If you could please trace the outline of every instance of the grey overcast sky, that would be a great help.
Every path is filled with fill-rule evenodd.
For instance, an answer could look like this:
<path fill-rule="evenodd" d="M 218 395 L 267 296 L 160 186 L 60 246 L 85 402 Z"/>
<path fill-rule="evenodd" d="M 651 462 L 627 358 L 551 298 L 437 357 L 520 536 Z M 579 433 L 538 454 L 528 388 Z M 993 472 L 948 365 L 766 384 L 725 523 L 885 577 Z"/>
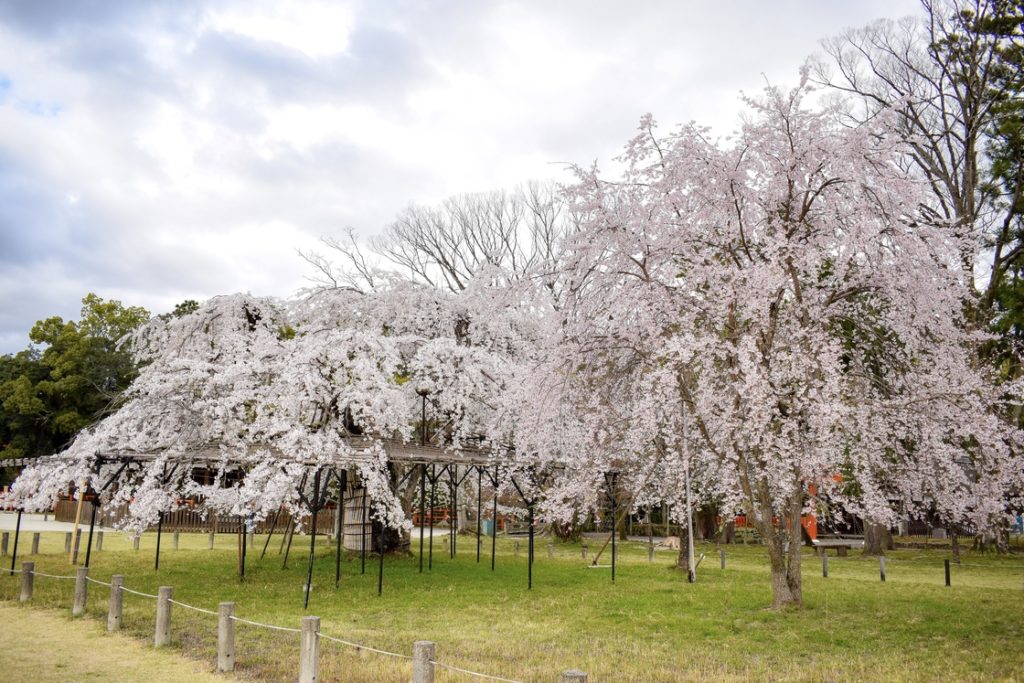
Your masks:
<path fill-rule="evenodd" d="M 375 0 L 344 2 L 294 1 L 0 0 L 0 354 L 24 348 L 33 321 L 53 314 L 76 319 L 81 297 L 90 291 L 160 313 L 183 301 L 239 291 L 289 297 L 311 270 L 295 253 L 351 226 L 364 235 L 376 234 L 404 205 L 437 201 L 452 194 L 508 187 L 529 179 L 564 178 L 564 163 L 611 159 L 632 135 L 641 114 L 651 112 L 664 128 L 694 119 L 725 135 L 736 126 L 741 90 L 754 95 L 766 83 L 793 84 L 800 65 L 823 37 L 882 18 L 918 13 L 917 0 L 746 0 L 634 2 L 597 0 L 519 2 Z"/>

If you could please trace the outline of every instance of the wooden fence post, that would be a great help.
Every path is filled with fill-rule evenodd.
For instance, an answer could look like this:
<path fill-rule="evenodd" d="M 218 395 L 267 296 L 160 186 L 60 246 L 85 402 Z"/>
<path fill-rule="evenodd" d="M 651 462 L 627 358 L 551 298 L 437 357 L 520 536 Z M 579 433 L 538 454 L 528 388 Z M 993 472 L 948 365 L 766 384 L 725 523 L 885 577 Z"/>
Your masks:
<path fill-rule="evenodd" d="M 123 595 L 122 588 L 124 584 L 125 577 L 122 575 L 115 575 L 111 577 L 111 588 L 108 612 L 107 630 L 111 632 L 119 630 L 122 622 L 123 604 Z"/>
<path fill-rule="evenodd" d="M 72 616 L 77 617 L 81 616 L 85 613 L 87 600 L 88 576 L 89 570 L 85 567 L 79 567 L 76 571 L 76 578 L 74 592 L 74 597 L 72 611 Z"/>
<path fill-rule="evenodd" d="M 319 674 L 319 636 L 320 618 L 316 616 L 306 616 L 301 619 L 299 677 L 299 683 L 317 683 Z"/>
<path fill-rule="evenodd" d="M 413 648 L 413 672 L 412 683 L 434 683 L 434 676 L 435 668 L 432 662 L 435 658 L 436 648 L 435 643 L 430 641 L 415 641 Z"/>
<path fill-rule="evenodd" d="M 171 611 L 172 587 L 168 586 L 159 586 L 156 614 L 154 645 L 158 647 L 169 645 L 171 640 Z"/>
<path fill-rule="evenodd" d="M 828 578 L 828 557 L 826 553 L 825 549 L 823 549 L 822 556 L 822 574 L 823 578 Z"/>
<path fill-rule="evenodd" d="M 65 535 L 65 545 L 64 552 L 69 555 L 71 554 L 72 544 L 72 533 L 68 531 Z"/>
<path fill-rule="evenodd" d="M 554 556 L 554 544 L 549 542 L 547 545 L 547 555 L 549 559 L 553 558 Z"/>
<path fill-rule="evenodd" d="M 582 559 L 586 560 L 587 558 L 588 547 L 586 543 L 583 543 L 581 547 L 581 551 Z"/>
<path fill-rule="evenodd" d="M 879 556 L 880 566 L 880 578 L 881 582 L 886 582 L 886 560 L 885 556 Z"/>
<path fill-rule="evenodd" d="M 220 602 L 218 612 L 218 647 L 217 668 L 218 672 L 232 672 L 235 665 L 235 626 L 233 618 L 232 620 L 235 602 Z"/>
<path fill-rule="evenodd" d="M 95 548 L 96 551 L 101 551 L 103 545 L 104 531 L 98 531 L 96 539 Z"/>
<path fill-rule="evenodd" d="M 653 562 L 655 551 L 655 547 L 653 542 L 649 542 L 647 547 L 648 561 Z"/>
<path fill-rule="evenodd" d="M 20 602 L 26 602 L 32 599 L 34 578 L 34 562 L 23 562 L 20 585 Z"/>
<path fill-rule="evenodd" d="M 577 670 L 568 670 L 562 673 L 561 683 L 587 683 L 588 679 L 588 675 L 584 672 Z"/>
<path fill-rule="evenodd" d="M 133 550 L 138 551 L 140 547 L 140 535 L 137 534 L 133 537 L 132 542 Z"/>
<path fill-rule="evenodd" d="M 178 530 L 174 530 L 172 538 L 172 547 L 176 552 L 179 548 L 179 539 L 180 533 Z"/>
<path fill-rule="evenodd" d="M 34 532 L 32 540 L 31 555 L 38 555 L 41 535 L 39 532 Z"/>
<path fill-rule="evenodd" d="M 9 532 L 3 532 L 0 538 L 0 557 L 6 557 L 8 553 L 9 539 L 10 535 Z"/>
<path fill-rule="evenodd" d="M 210 531 L 208 535 L 208 550 L 214 550 L 215 533 L 214 531 Z"/>

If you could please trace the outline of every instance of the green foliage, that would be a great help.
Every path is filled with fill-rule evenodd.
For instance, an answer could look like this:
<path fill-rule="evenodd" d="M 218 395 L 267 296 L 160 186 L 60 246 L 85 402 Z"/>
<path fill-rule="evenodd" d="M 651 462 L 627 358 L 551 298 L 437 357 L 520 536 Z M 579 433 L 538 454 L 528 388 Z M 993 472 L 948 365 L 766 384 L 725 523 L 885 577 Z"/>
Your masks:
<path fill-rule="evenodd" d="M 136 375 L 136 366 L 124 342 L 125 337 L 149 318 L 149 313 L 142 307 L 127 307 L 117 300 L 105 300 L 92 293 L 83 298 L 80 321 L 66 321 L 57 316 L 38 321 L 28 334 L 33 345 L 25 351 L 0 357 L 0 458 L 41 455 L 59 450 L 82 428 L 94 422 L 115 407 L 120 395 Z"/>

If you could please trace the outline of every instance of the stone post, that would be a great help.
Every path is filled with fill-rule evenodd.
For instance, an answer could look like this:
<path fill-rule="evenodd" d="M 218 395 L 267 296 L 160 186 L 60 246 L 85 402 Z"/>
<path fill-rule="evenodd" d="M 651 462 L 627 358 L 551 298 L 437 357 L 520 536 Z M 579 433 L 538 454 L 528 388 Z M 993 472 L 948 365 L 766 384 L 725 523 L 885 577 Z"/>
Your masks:
<path fill-rule="evenodd" d="M 34 555 L 39 555 L 39 547 L 41 538 L 41 534 L 39 532 L 35 532 L 32 539 L 31 554 Z"/>
<path fill-rule="evenodd" d="M 235 624 L 233 618 L 234 602 L 223 602 L 219 604 L 217 671 L 222 672 L 232 672 L 235 664 Z"/>
<path fill-rule="evenodd" d="M 584 672 L 577 670 L 568 670 L 562 673 L 561 683 L 587 683 L 588 679 L 588 675 Z"/>
<path fill-rule="evenodd" d="M 74 597 L 72 611 L 72 617 L 78 617 L 84 615 L 86 609 L 88 585 L 88 576 L 89 570 L 85 567 L 78 567 L 76 573 L 76 578 L 74 592 Z"/>
<path fill-rule="evenodd" d="M 175 551 L 179 549 L 179 541 L 180 533 L 178 530 L 174 530 L 172 538 L 172 547 Z"/>
<path fill-rule="evenodd" d="M 32 599 L 34 579 L 34 562 L 23 562 L 20 584 L 20 602 L 26 602 Z"/>
<path fill-rule="evenodd" d="M 6 557 L 8 554 L 9 539 L 10 535 L 9 532 L 3 532 L 0 538 L 0 557 Z"/>
<path fill-rule="evenodd" d="M 123 591 L 120 589 L 123 587 L 125 578 L 123 575 L 115 575 L 111 577 L 111 588 L 108 612 L 107 630 L 111 632 L 120 630 L 122 621 L 123 605 Z"/>
<path fill-rule="evenodd" d="M 96 536 L 95 551 L 101 551 L 103 545 L 104 531 L 98 531 Z"/>
<path fill-rule="evenodd" d="M 72 533 L 68 531 L 65 535 L 65 542 L 64 553 L 70 555 L 72 547 Z"/>
<path fill-rule="evenodd" d="M 412 683 L 434 683 L 434 676 L 435 668 L 432 662 L 435 658 L 435 643 L 430 641 L 415 641 L 413 649 L 413 672 Z"/>
<path fill-rule="evenodd" d="M 550 559 L 554 557 L 554 547 L 553 543 L 548 543 L 547 546 L 547 555 L 549 559 Z"/>
<path fill-rule="evenodd" d="M 140 535 L 135 535 L 132 540 L 132 544 L 133 548 L 134 551 L 138 551 L 140 547 Z"/>
<path fill-rule="evenodd" d="M 172 587 L 168 586 L 161 586 L 158 592 L 154 644 L 157 647 L 169 645 L 171 640 L 171 613 L 172 605 L 170 601 L 172 598 Z"/>
<path fill-rule="evenodd" d="M 319 636 L 320 618 L 315 616 L 306 616 L 301 619 L 300 650 L 299 683 L 317 683 L 319 675 Z"/>

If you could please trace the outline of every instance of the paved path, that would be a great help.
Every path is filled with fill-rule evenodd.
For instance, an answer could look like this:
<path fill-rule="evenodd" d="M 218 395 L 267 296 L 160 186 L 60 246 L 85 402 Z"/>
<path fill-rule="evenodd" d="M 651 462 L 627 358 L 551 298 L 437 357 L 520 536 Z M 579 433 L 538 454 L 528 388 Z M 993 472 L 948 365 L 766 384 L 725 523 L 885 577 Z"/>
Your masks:
<path fill-rule="evenodd" d="M 49 532 L 53 531 L 66 532 L 73 532 L 74 524 L 70 522 L 58 522 L 54 520 L 52 513 L 45 522 L 43 514 L 23 514 L 21 524 L 21 532 Z M 0 531 L 14 531 L 17 519 L 17 512 L 0 512 Z M 99 531 L 115 531 L 114 529 L 97 525 L 95 529 Z M 88 530 L 88 519 L 83 519 L 80 527 Z"/>

